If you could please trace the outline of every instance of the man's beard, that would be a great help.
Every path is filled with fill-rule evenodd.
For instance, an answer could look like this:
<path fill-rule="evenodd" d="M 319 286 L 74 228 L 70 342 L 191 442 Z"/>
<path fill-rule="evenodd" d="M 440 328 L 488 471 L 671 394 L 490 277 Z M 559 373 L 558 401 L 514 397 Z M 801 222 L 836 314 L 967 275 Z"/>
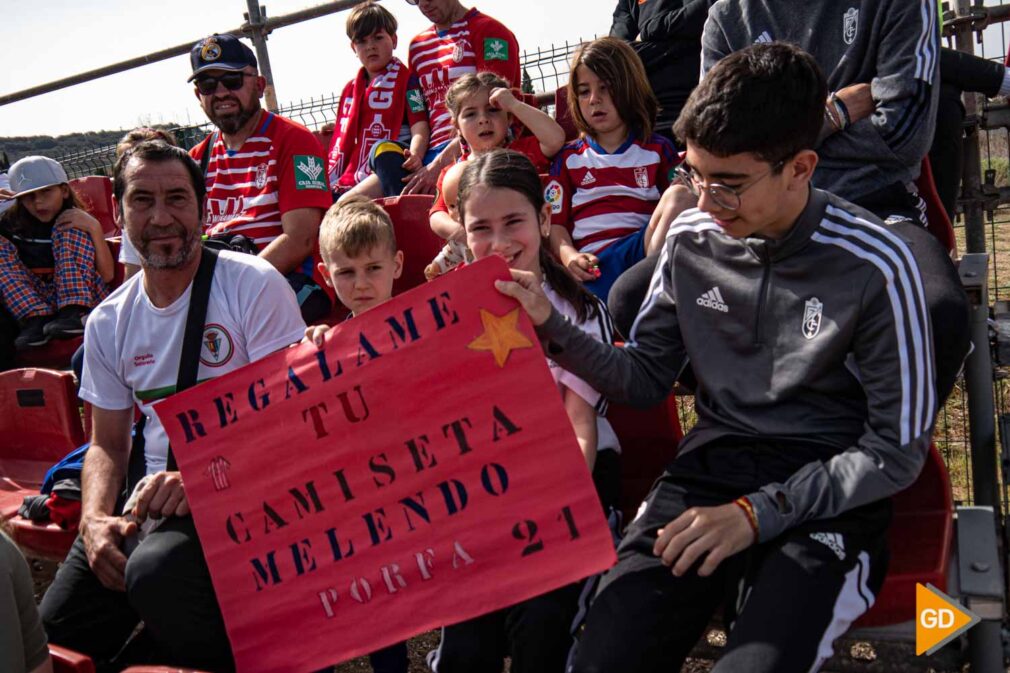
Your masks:
<path fill-rule="evenodd" d="M 183 243 L 178 250 L 171 254 L 163 254 L 153 251 L 151 242 L 142 237 L 138 240 L 131 236 L 130 239 L 142 260 L 144 268 L 155 270 L 174 270 L 182 268 L 191 261 L 200 241 L 200 235 L 198 231 L 190 229 L 183 234 Z"/>
<path fill-rule="evenodd" d="M 231 96 L 231 100 L 239 107 L 237 113 L 230 113 L 226 115 L 217 115 L 213 113 L 213 102 L 211 103 L 210 110 L 207 114 L 216 127 L 223 133 L 230 135 L 236 133 L 255 115 L 260 112 L 260 104 L 258 99 L 254 98 L 249 108 L 245 108 L 237 98 Z"/>

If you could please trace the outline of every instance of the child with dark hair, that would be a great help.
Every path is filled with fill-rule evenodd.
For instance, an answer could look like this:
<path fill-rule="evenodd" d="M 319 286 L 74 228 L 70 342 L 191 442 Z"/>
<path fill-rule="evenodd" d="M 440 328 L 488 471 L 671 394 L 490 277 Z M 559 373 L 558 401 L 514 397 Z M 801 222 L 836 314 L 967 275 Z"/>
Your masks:
<path fill-rule="evenodd" d="M 548 253 L 550 210 L 544 199 L 541 181 L 529 158 L 514 151 L 494 150 L 471 159 L 460 180 L 458 190 L 458 212 L 466 230 L 466 243 L 476 259 L 497 255 L 505 260 L 512 269 L 529 273 L 554 306 L 586 338 L 608 345 L 614 336 L 605 305 L 571 277 Z M 501 610 L 444 628 L 439 649 L 429 655 L 428 663 L 435 673 L 463 673 L 502 671 L 505 656 L 510 656 L 512 673 L 562 673 L 572 642 L 571 630 L 582 600 L 588 598 L 585 582 L 574 583 Z M 551 359 L 547 360 L 588 467 L 604 493 L 618 480 L 618 458 L 608 438 L 609 425 L 598 426 L 606 407 L 606 399 L 585 380 Z"/>
<path fill-rule="evenodd" d="M 516 282 L 498 282 L 501 291 L 522 301 L 553 360 L 614 400 L 646 407 L 664 398 L 690 361 L 695 379 L 698 420 L 647 497 L 618 550 L 618 564 L 605 575 L 588 616 L 573 668 L 576 673 L 678 670 L 720 604 L 730 627 L 726 646 L 713 671 L 761 673 L 815 671 L 832 655 L 832 642 L 874 604 L 886 574 L 890 497 L 914 482 L 925 460 L 936 415 L 931 328 L 920 275 L 908 245 L 871 213 L 809 184 L 819 159 L 814 149 L 823 119 L 827 85 L 814 59 L 793 45 L 756 44 L 720 60 L 692 93 L 674 130 L 687 144 L 682 178 L 700 201 L 671 224 L 647 297 L 624 348 L 615 348 L 586 337 L 554 310 L 531 274 L 513 273 Z"/>
<path fill-rule="evenodd" d="M 652 132 L 658 107 L 641 61 L 631 46 L 617 38 L 605 37 L 581 46 L 573 56 L 570 80 L 567 87 L 568 105 L 582 138 L 565 146 L 552 165 L 548 191 L 555 195 L 552 201 L 553 226 L 551 236 L 552 252 L 577 279 L 586 283 L 586 288 L 605 301 L 611 285 L 623 271 L 652 252 L 665 236 L 665 228 L 658 231 L 650 219 L 662 192 L 670 185 L 670 171 L 677 162 L 676 150 L 668 139 Z"/>
<path fill-rule="evenodd" d="M 41 345 L 53 338 L 67 338 L 83 334 L 86 314 L 109 293 L 106 283 L 113 279 L 114 263 L 100 223 L 86 211 L 83 203 L 70 186 L 66 172 L 57 161 L 44 156 L 30 156 L 15 162 L 10 169 L 11 190 L 16 203 L 0 220 L 0 302 L 20 322 L 21 330 L 14 343 L 18 350 Z M 46 276 L 35 274 L 33 269 L 46 269 Z"/>

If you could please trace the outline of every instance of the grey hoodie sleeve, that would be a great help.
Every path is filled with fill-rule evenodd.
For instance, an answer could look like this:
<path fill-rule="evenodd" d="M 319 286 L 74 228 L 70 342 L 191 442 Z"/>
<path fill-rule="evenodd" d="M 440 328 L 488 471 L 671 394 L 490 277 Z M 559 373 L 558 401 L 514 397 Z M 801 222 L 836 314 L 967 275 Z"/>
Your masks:
<path fill-rule="evenodd" d="M 646 299 L 632 330 L 629 342 L 622 348 L 602 343 L 572 324 L 556 311 L 552 311 L 550 318 L 536 330 L 545 343 L 545 351 L 549 357 L 565 369 L 586 381 L 610 400 L 641 407 L 656 405 L 669 395 L 674 382 L 686 363 L 686 352 L 681 337 L 672 287 L 672 250 L 676 240 L 669 238 L 661 252 Z"/>
<path fill-rule="evenodd" d="M 916 165 L 928 151 L 931 144 L 934 129 L 939 65 L 940 42 L 936 19 L 937 9 L 934 0 L 920 0 L 913 2 L 904 0 L 887 3 L 889 7 L 880 9 L 884 18 L 876 62 L 877 72 L 870 84 L 875 106 L 870 121 L 889 148 L 906 165 Z"/>
<path fill-rule="evenodd" d="M 866 289 L 851 358 L 867 397 L 868 416 L 864 432 L 855 445 L 825 462 L 817 461 L 804 466 L 783 483 L 773 483 L 748 496 L 757 515 L 760 541 L 770 540 L 786 530 L 809 520 L 829 518 L 851 509 L 895 494 L 913 483 L 921 470 L 930 444 L 936 409 L 933 355 L 929 321 L 916 268 L 898 264 L 888 271 L 893 277 L 886 280 L 876 274 Z"/>

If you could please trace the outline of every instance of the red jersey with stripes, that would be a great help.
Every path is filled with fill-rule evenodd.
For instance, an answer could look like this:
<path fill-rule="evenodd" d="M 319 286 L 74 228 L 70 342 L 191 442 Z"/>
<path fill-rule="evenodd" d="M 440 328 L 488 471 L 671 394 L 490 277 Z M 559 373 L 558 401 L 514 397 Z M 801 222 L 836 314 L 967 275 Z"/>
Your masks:
<path fill-rule="evenodd" d="M 468 72 L 491 71 L 506 79 L 512 86 L 519 86 L 521 80 L 517 42 L 512 32 L 499 22 L 473 8 L 460 20 L 444 31 L 439 31 L 433 25 L 413 38 L 409 46 L 408 57 L 409 67 L 418 76 L 427 107 L 431 132 L 429 147 L 435 147 L 452 139 L 454 132 L 451 122 L 451 116 L 445 104 L 445 94 L 452 82 Z"/>
<path fill-rule="evenodd" d="M 530 159 L 538 173 L 544 173 L 548 170 L 550 162 L 545 156 L 541 148 L 539 139 L 532 135 L 527 135 L 514 140 L 508 145 L 507 149 L 522 153 Z M 451 166 L 444 167 L 437 178 L 435 200 L 428 214 L 438 212 L 449 212 L 443 196 L 443 186 L 444 176 Z M 462 155 L 460 161 L 469 160 L 470 153 Z"/>
<path fill-rule="evenodd" d="M 662 135 L 654 134 L 644 142 L 632 136 L 612 154 L 587 137 L 566 145 L 556 157 L 551 169 L 551 178 L 545 189 L 545 196 L 552 209 L 552 223 L 567 227 L 577 250 L 595 253 L 619 239 L 647 226 L 652 213 L 662 193 L 670 183 L 670 171 L 679 161 L 674 145 Z"/>
<path fill-rule="evenodd" d="M 326 209 L 333 204 L 328 185 L 323 148 L 315 136 L 302 125 L 263 110 L 258 126 L 238 150 L 228 150 L 220 133 L 214 133 L 190 151 L 191 156 L 199 163 L 209 143 L 214 141 L 206 171 L 207 200 L 204 232 L 211 235 L 230 233 L 241 234 L 254 241 L 260 251 L 282 233 L 281 214 L 294 209 L 310 207 Z"/>

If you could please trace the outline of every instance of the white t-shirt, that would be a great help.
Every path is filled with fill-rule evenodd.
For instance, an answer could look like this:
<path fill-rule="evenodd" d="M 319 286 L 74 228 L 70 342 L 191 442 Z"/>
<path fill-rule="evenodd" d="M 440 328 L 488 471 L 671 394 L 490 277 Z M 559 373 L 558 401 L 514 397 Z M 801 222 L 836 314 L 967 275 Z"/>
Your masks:
<path fill-rule="evenodd" d="M 84 365 L 80 397 L 97 407 L 110 410 L 129 409 L 136 403 L 147 417 L 145 430 L 147 474 L 165 470 L 168 441 L 163 427 L 151 409 L 153 403 L 172 394 L 175 390 L 192 285 L 170 306 L 158 309 L 151 303 L 143 287 L 144 272 L 128 280 L 91 312 L 86 324 Z M 201 349 L 198 382 L 220 376 L 298 341 L 303 337 L 305 328 L 294 294 L 285 278 L 269 263 L 255 256 L 225 251 L 220 252 L 212 283 Z"/>
<path fill-rule="evenodd" d="M 607 400 L 583 379 L 564 369 L 548 357 L 550 371 L 559 389 L 563 386 L 571 390 L 597 410 L 597 429 L 598 433 L 597 450 L 614 450 L 620 453 L 621 448 L 616 434 L 604 415 L 607 407 Z M 572 304 L 562 297 L 544 280 L 542 287 L 546 295 L 556 310 L 573 324 L 603 343 L 612 343 L 614 339 L 614 329 L 611 317 L 605 305 L 598 299 L 593 297 L 597 307 L 597 316 L 580 322 Z"/>

